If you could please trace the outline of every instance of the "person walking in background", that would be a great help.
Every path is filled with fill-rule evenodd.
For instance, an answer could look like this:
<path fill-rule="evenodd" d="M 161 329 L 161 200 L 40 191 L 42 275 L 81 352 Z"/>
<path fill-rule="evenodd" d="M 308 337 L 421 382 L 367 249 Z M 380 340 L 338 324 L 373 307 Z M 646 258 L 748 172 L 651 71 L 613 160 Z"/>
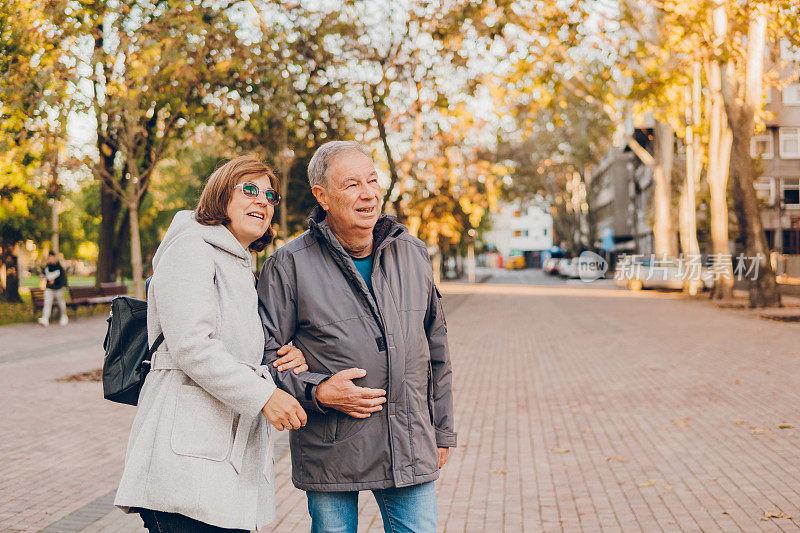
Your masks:
<path fill-rule="evenodd" d="M 154 273 L 148 291 L 148 337 L 151 343 L 163 332 L 164 341 L 153 355 L 151 369 L 143 384 L 127 450 L 124 470 L 114 504 L 126 512 L 139 512 L 148 531 L 162 533 L 248 531 L 263 527 L 275 518 L 272 448 L 269 423 L 278 430 L 299 428 L 306 423 L 306 414 L 294 397 L 277 388 L 268 370 L 261 366 L 265 341 L 259 313 L 250 251 L 262 251 L 273 238 L 270 223 L 278 200 L 277 179 L 271 169 L 254 157 L 241 155 L 215 170 L 205 185 L 196 210 L 177 212 L 153 259 Z M 302 373 L 307 367 L 300 350 L 283 345 L 275 370 Z"/>
<path fill-rule="evenodd" d="M 68 320 L 65 296 L 64 294 L 67 283 L 67 276 L 65 270 L 58 260 L 57 256 L 53 251 L 49 251 L 47 258 L 47 264 L 43 267 L 41 277 L 45 285 L 44 292 L 43 316 L 37 320 L 43 326 L 48 326 L 52 308 L 54 301 L 58 304 L 60 312 L 59 325 L 64 326 L 68 324 Z"/>

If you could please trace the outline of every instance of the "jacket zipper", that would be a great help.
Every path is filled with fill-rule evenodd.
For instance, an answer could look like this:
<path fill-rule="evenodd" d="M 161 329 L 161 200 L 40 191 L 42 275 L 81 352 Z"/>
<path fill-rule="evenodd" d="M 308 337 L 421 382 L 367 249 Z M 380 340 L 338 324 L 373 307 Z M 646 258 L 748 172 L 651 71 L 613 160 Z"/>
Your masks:
<path fill-rule="evenodd" d="M 387 371 L 388 376 L 386 393 L 387 401 L 386 405 L 388 410 L 391 396 L 391 386 L 392 366 L 389 348 L 390 346 L 385 324 L 378 305 L 377 298 L 373 297 L 374 302 L 374 306 L 370 304 L 369 299 L 371 295 L 365 293 L 358 278 L 353 275 L 361 276 L 357 273 L 353 273 L 348 267 L 347 263 L 342 255 L 323 234 L 322 236 L 331 254 L 338 256 L 339 268 L 343 270 L 350 283 L 357 292 L 361 295 L 375 320 L 377 325 L 381 332 L 386 347 Z M 393 474 L 394 474 L 394 453 L 392 425 L 390 416 L 387 413 L 387 425 L 389 433 L 389 440 Z M 384 238 L 377 249 L 372 250 L 375 255 L 373 265 L 373 275 L 375 266 L 379 264 L 378 257 L 378 252 L 382 251 L 385 238 Z M 339 422 L 338 413 L 336 423 L 334 434 L 334 441 L 338 440 Z"/>

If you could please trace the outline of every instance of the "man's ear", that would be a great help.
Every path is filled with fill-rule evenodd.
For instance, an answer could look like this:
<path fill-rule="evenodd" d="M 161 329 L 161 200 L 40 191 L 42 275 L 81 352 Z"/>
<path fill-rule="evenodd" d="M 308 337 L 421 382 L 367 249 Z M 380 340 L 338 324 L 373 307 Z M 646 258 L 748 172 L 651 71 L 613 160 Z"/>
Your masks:
<path fill-rule="evenodd" d="M 328 198 L 327 191 L 323 187 L 319 185 L 312 186 L 312 193 L 315 197 L 317 201 L 324 210 L 327 211 L 329 206 L 328 202 Z"/>

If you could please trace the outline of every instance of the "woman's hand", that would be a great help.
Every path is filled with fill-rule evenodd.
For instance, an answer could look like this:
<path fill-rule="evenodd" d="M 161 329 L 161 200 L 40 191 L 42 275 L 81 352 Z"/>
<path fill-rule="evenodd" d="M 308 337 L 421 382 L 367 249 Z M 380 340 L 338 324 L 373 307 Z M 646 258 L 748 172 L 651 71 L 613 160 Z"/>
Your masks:
<path fill-rule="evenodd" d="M 291 395 L 280 389 L 276 389 L 262 409 L 262 413 L 270 424 L 278 430 L 281 431 L 285 429 L 298 429 L 306 424 L 307 420 L 307 415 L 297 400 Z"/>
<path fill-rule="evenodd" d="M 296 347 L 288 345 L 284 345 L 277 351 L 277 355 L 283 356 L 273 362 L 273 364 L 279 372 L 284 370 L 293 369 L 294 374 L 298 374 L 309 369 L 302 352 Z"/>

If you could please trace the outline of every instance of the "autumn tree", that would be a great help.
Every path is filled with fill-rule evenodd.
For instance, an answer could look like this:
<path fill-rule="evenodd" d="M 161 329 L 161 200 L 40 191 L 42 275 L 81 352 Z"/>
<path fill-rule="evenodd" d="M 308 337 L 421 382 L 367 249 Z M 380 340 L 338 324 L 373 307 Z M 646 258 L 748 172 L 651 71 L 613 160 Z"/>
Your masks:
<path fill-rule="evenodd" d="M 72 41 L 72 28 L 60 12 L 64 6 L 61 2 L 54 2 L 48 7 L 55 8 L 52 14 L 36 2 L 17 0 L 0 5 L 0 272 L 1 300 L 19 301 L 18 245 L 25 239 L 42 239 L 47 196 L 53 198 L 58 192 L 58 175 L 54 157 L 66 140 L 67 93 L 71 68 L 67 60 L 65 44 Z M 51 170 L 48 176 L 43 174 L 48 164 Z"/>
<path fill-rule="evenodd" d="M 90 69 L 82 70 L 78 83 L 90 85 L 90 93 L 83 95 L 96 129 L 96 154 L 88 161 L 100 186 L 101 219 L 97 282 L 113 280 L 119 274 L 124 242 L 130 242 L 135 294 L 143 295 L 141 255 L 138 226 L 139 209 L 158 165 L 173 144 L 183 138 L 199 124 L 213 122 L 228 113 L 245 73 L 238 66 L 238 57 L 243 48 L 239 25 L 233 20 L 235 4 L 211 5 L 192 2 L 123 2 L 116 4 L 85 4 L 71 16 L 81 22 L 85 47 L 75 49 L 76 61 L 88 61 Z"/>

